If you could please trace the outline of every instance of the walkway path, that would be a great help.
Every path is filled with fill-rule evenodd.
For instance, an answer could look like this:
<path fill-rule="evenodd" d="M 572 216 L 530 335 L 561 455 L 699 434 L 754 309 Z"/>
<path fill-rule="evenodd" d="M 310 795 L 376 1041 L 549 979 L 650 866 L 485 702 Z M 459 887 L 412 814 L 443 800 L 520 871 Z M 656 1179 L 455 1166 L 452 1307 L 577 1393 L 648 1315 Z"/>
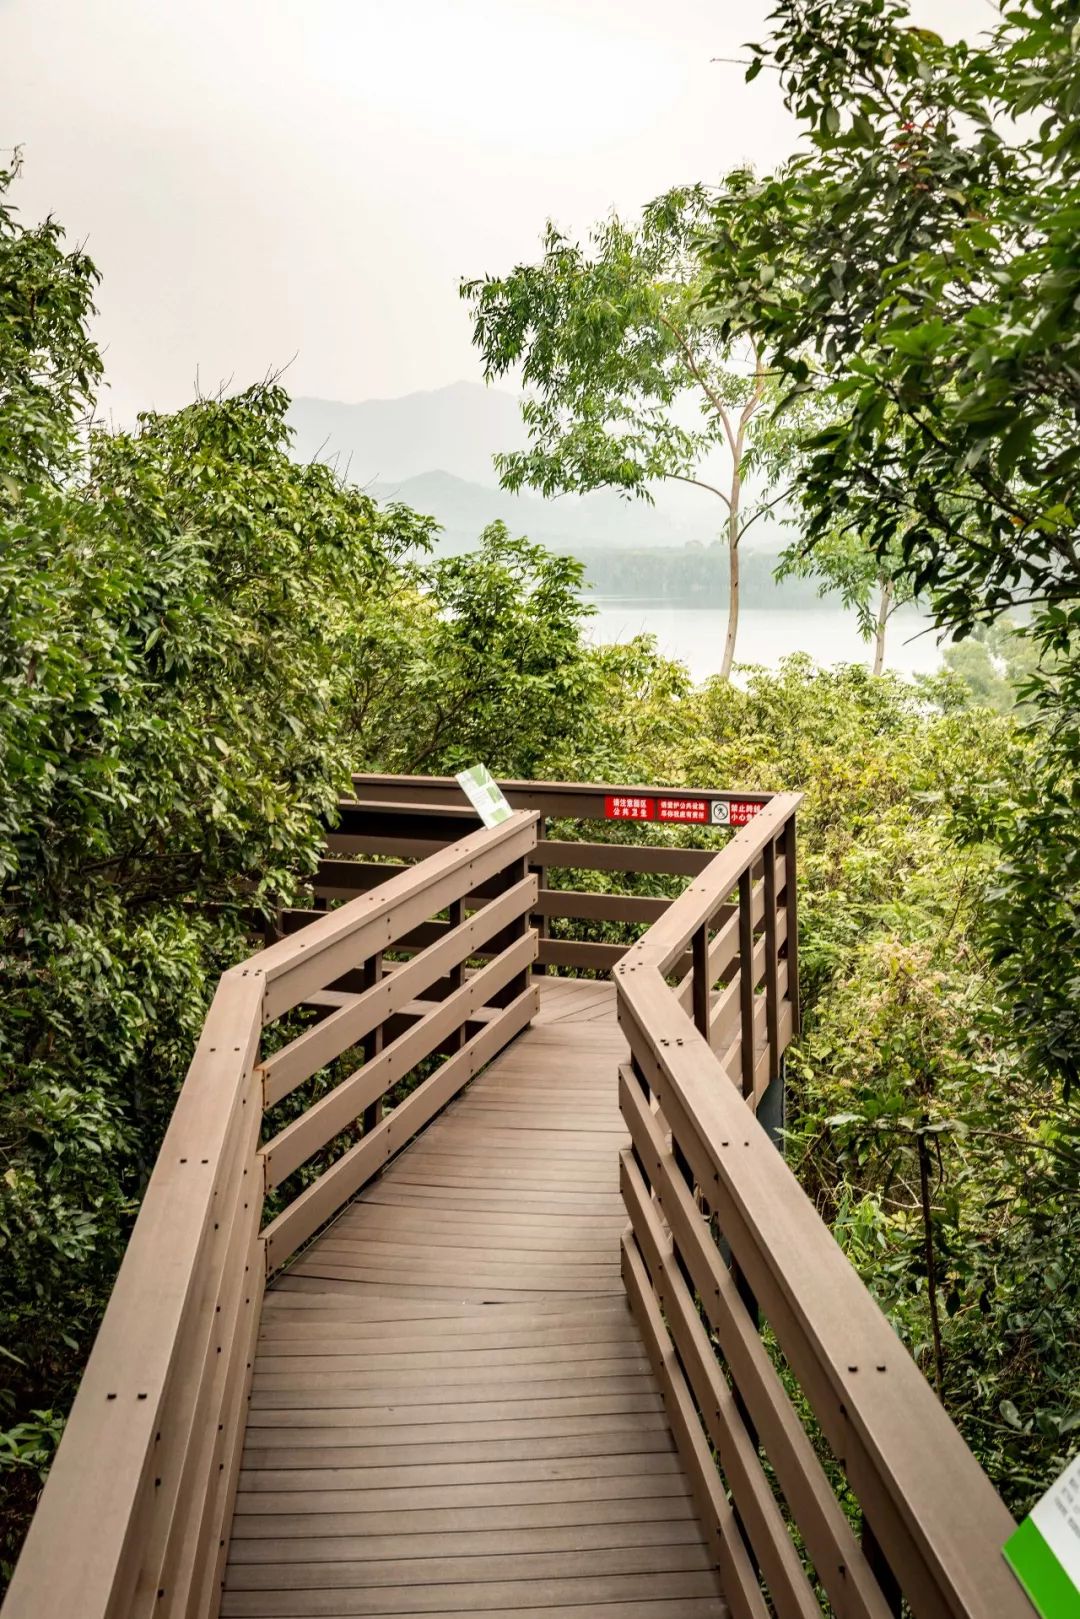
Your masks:
<path fill-rule="evenodd" d="M 616 1102 L 616 1067 L 623 1050 L 611 985 L 547 978 L 537 1021 L 277 1280 L 265 1299 L 222 1611 L 225 1616 L 411 1616 L 508 1614 L 530 1619 L 722 1619 L 727 1613 L 620 1276 L 618 1239 L 626 1219 L 618 1191 L 617 1149 L 625 1137 Z"/>

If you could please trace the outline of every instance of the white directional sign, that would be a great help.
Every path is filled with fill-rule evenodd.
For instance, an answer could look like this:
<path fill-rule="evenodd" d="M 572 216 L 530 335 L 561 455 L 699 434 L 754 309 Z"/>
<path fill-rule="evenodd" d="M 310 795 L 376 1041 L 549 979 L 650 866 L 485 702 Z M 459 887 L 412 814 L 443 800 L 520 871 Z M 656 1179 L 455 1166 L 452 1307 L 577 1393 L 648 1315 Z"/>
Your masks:
<path fill-rule="evenodd" d="M 1043 1619 L 1080 1619 L 1080 1459 L 1078 1455 L 1004 1545 L 1004 1556 Z"/>
<path fill-rule="evenodd" d="M 513 812 L 499 786 L 485 766 L 478 765 L 459 773 L 456 778 L 486 826 L 491 827 L 499 824 L 509 818 Z"/>

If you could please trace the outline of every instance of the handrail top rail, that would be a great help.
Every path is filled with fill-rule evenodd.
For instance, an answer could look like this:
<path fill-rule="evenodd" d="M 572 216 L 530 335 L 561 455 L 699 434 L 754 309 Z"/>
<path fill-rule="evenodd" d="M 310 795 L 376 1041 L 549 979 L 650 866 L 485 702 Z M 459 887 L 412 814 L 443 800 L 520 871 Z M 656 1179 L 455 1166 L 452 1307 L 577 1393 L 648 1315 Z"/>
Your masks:
<path fill-rule="evenodd" d="M 479 812 L 469 803 L 437 803 L 433 801 L 373 798 L 362 794 L 338 799 L 339 808 L 343 810 L 382 810 L 403 815 L 430 816 L 435 815 L 450 819 L 479 820 Z"/>
<path fill-rule="evenodd" d="M 797 792 L 775 793 L 768 804 L 738 831 L 635 944 L 631 946 L 615 969 L 621 983 L 627 975 L 643 967 L 655 968 L 662 978 L 672 969 L 695 933 L 709 921 L 746 872 L 795 813 L 805 795 Z"/>
<path fill-rule="evenodd" d="M 537 798 L 565 796 L 581 796 L 591 799 L 602 799 L 609 796 L 661 795 L 675 799 L 701 799 L 711 802 L 742 802 L 767 804 L 779 795 L 774 791 L 758 789 L 725 789 L 644 783 L 627 784 L 536 781 L 497 777 L 498 782 L 504 793 Z M 353 772 L 352 777 L 357 801 L 364 801 L 372 791 L 395 790 L 404 787 L 425 794 L 462 793 L 455 776 L 422 776 Z M 388 796 L 378 801 L 399 803 Z M 426 799 L 423 807 L 432 807 L 431 799 Z M 344 803 L 354 802 L 345 798 Z"/>
<path fill-rule="evenodd" d="M 634 1046 L 639 1044 L 627 1023 L 646 1033 L 652 1056 L 713 1171 L 713 1186 L 703 1189 L 711 1205 L 734 1210 L 734 1227 L 720 1214 L 739 1264 L 748 1262 L 744 1244 L 752 1245 L 757 1265 L 768 1273 L 794 1330 L 802 1335 L 844 1416 L 872 1459 L 880 1483 L 954 1604 L 944 1611 L 979 1619 L 1023 1619 L 1025 1600 L 999 1552 L 1016 1522 L 923 1375 L 769 1137 L 723 1069 L 719 1059 L 651 961 L 618 978 L 619 1019 Z M 784 1331 L 776 1333 L 783 1353 L 791 1359 Z M 766 1318 L 770 1303 L 755 1283 Z"/>

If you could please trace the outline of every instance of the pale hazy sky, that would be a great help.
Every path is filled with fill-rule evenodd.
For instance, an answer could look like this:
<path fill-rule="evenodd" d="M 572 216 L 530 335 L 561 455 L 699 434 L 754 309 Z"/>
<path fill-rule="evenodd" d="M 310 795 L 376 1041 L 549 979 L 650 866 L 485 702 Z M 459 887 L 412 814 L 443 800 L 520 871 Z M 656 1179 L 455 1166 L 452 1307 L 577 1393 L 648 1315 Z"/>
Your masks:
<path fill-rule="evenodd" d="M 793 134 L 769 74 L 747 88 L 739 69 L 709 62 L 762 33 L 769 0 L 0 0 L 0 150 L 22 145 L 26 169 L 14 199 L 28 221 L 51 211 L 87 246 L 103 272 L 98 329 L 112 391 L 105 401 L 122 421 L 142 406 L 174 407 L 190 397 L 197 372 L 205 389 L 227 378 L 239 386 L 292 359 L 286 382 L 292 392 L 349 400 L 394 395 L 479 375 L 456 281 L 532 256 L 546 216 L 577 232 L 614 205 L 628 212 L 674 182 L 713 179 L 740 160 L 767 169 L 789 152 Z M 994 20 L 988 0 L 915 0 L 915 18 L 950 34 L 979 31 Z"/>

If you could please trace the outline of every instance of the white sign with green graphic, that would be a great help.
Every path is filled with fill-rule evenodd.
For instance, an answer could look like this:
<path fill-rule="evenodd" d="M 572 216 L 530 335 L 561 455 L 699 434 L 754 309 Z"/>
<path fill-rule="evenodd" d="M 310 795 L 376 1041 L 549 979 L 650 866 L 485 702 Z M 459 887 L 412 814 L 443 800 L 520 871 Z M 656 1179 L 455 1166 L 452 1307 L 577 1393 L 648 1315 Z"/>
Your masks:
<path fill-rule="evenodd" d="M 485 766 L 479 765 L 457 774 L 456 778 L 486 826 L 491 827 L 499 824 L 509 818 L 513 812 L 499 786 Z"/>
<path fill-rule="evenodd" d="M 1043 1619 L 1080 1619 L 1080 1458 L 1079 1454 L 1004 1545 L 1004 1556 Z"/>

